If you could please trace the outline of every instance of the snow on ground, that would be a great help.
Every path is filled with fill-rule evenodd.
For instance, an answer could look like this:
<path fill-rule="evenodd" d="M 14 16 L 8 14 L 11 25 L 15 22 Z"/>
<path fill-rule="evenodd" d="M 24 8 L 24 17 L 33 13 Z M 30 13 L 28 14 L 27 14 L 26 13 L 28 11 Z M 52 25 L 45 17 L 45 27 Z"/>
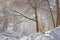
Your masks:
<path fill-rule="evenodd" d="M 16 32 L 12 33 L 8 34 L 10 33 L 0 32 L 0 40 L 60 40 L 60 26 L 47 32 L 44 33 L 46 34 L 39 32 L 41 33 L 35 33 L 30 36 L 21 36 L 17 33 Z"/>

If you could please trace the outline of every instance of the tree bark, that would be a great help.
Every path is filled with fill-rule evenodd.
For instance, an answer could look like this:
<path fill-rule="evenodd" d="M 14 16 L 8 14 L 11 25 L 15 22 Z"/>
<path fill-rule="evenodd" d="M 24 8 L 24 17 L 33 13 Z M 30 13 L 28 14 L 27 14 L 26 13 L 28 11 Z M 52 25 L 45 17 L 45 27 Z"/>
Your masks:
<path fill-rule="evenodd" d="M 56 26 L 57 28 L 60 24 L 60 18 L 59 7 L 59 0 L 56 0 L 56 11 L 57 15 Z"/>
<path fill-rule="evenodd" d="M 52 11 L 51 10 L 49 0 L 47 0 L 49 8 L 49 10 L 51 14 L 53 25 L 55 29 L 55 23 Z"/>
<path fill-rule="evenodd" d="M 35 12 L 36 24 L 36 31 L 39 32 L 38 20 L 37 9 L 37 4 L 36 0 L 34 0 L 35 2 Z"/>

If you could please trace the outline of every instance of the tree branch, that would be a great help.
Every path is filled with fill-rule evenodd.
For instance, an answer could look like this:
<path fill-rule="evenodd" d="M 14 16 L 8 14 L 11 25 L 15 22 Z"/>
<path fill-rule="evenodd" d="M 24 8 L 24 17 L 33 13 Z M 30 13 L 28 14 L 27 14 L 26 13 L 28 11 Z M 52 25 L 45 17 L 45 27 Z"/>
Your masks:
<path fill-rule="evenodd" d="M 37 20 L 35 20 L 30 18 L 17 11 L 16 10 L 12 10 L 17 13 L 18 13 L 24 17 L 30 20 L 35 21 Z"/>
<path fill-rule="evenodd" d="M 33 10 L 36 8 L 31 4 L 30 0 L 28 0 L 29 3 Z"/>

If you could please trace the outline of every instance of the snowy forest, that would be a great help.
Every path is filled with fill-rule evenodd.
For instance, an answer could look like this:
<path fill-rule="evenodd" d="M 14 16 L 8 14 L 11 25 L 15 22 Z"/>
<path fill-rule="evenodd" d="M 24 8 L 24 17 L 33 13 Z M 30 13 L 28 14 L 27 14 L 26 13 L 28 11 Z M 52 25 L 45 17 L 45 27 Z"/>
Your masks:
<path fill-rule="evenodd" d="M 0 40 L 60 40 L 60 0 L 0 0 Z"/>

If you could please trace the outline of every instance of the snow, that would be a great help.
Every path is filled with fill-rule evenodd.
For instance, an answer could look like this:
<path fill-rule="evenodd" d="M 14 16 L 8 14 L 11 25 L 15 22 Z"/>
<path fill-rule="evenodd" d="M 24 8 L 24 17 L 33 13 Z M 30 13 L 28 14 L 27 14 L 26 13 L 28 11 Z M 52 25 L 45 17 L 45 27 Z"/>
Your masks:
<path fill-rule="evenodd" d="M 24 36 L 19 40 L 27 40 L 29 38 L 25 36 Z"/>
<path fill-rule="evenodd" d="M 60 40 L 60 26 L 58 26 L 58 27 L 47 32 L 45 32 L 45 35 L 44 35 L 42 40 Z"/>
<path fill-rule="evenodd" d="M 15 32 L 10 33 L 6 32 L 0 32 L 0 40 L 60 40 L 60 26 L 56 28 L 44 33 L 40 32 L 39 33 L 35 33 L 29 36 L 23 36 L 25 35 L 22 36 L 19 34 Z"/>
<path fill-rule="evenodd" d="M 36 33 L 31 36 L 30 40 L 60 40 L 60 26 L 47 32 L 44 33 L 46 34 L 40 33 Z M 26 40 L 30 37 L 22 37 L 23 40 Z"/>

